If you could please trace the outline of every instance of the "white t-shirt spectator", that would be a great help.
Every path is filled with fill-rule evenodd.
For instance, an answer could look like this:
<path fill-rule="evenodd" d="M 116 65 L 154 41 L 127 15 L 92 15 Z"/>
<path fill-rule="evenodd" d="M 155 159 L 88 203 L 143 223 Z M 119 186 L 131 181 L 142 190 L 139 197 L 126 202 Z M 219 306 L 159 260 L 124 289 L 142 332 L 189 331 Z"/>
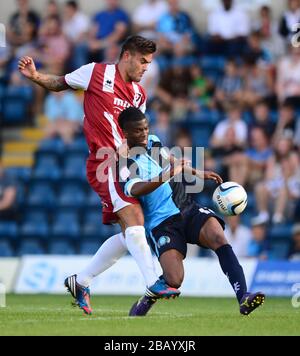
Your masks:
<path fill-rule="evenodd" d="M 159 0 L 154 2 L 154 3 L 148 0 L 145 0 L 144 3 L 137 7 L 133 14 L 132 21 L 133 19 L 133 23 L 139 26 L 148 26 L 155 25 L 161 17 L 163 15 L 168 11 L 168 7 L 167 3 L 163 0 Z M 156 36 L 155 31 L 148 30 L 140 32 L 140 36 L 141 35 L 148 38 L 155 38 Z"/>
<path fill-rule="evenodd" d="M 252 234 L 250 229 L 247 227 L 243 225 L 239 225 L 234 233 L 234 235 L 227 225 L 225 231 L 225 236 L 229 244 L 232 246 L 233 250 L 238 258 L 247 257 L 248 255 L 248 247 L 250 242 L 252 238 Z"/>
<path fill-rule="evenodd" d="M 293 96 L 300 96 L 300 57 L 298 61 L 293 61 L 291 57 L 287 56 L 287 57 L 283 58 L 281 62 L 279 63 L 278 68 L 278 77 L 277 81 L 278 89 L 278 95 L 281 101 L 288 97 Z"/>
<path fill-rule="evenodd" d="M 218 35 L 227 40 L 233 39 L 240 36 L 248 36 L 251 30 L 249 18 L 246 12 L 234 6 L 230 11 L 226 11 L 222 8 L 216 10 L 211 13 L 208 18 L 208 33 L 213 36 Z"/>
<path fill-rule="evenodd" d="M 83 34 L 89 31 L 90 25 L 90 20 L 88 16 L 81 12 L 77 12 L 71 20 L 65 21 L 64 22 L 63 27 L 63 31 L 67 38 L 72 42 L 76 42 L 77 39 Z"/>
<path fill-rule="evenodd" d="M 213 134 L 214 138 L 220 140 L 218 139 L 223 139 L 226 135 L 227 130 L 231 127 L 233 127 L 235 132 L 235 136 L 237 140 L 241 143 L 245 143 L 247 139 L 248 132 L 246 123 L 245 122 L 241 120 L 235 121 L 233 122 L 227 119 L 222 121 L 217 125 L 217 126 Z"/>

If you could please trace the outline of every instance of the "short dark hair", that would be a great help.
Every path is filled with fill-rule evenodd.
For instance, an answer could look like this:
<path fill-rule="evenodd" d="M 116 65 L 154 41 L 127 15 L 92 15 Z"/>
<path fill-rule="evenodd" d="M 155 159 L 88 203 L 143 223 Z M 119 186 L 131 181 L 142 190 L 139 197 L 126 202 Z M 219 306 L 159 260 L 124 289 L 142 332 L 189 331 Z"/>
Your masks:
<path fill-rule="evenodd" d="M 74 10 L 78 10 L 78 5 L 77 1 L 71 0 L 69 1 L 67 1 L 65 5 L 74 9 Z"/>
<path fill-rule="evenodd" d="M 121 112 L 118 119 L 119 125 L 123 131 L 129 122 L 132 123 L 144 120 L 146 117 L 138 108 L 134 107 L 130 107 Z"/>
<path fill-rule="evenodd" d="M 280 105 L 280 109 L 289 109 L 294 111 L 295 110 L 295 106 L 292 100 L 288 98 L 286 99 L 285 99 L 283 103 Z"/>
<path fill-rule="evenodd" d="M 255 103 L 255 107 L 262 105 L 266 106 L 266 108 L 267 106 L 269 110 L 270 109 L 270 105 L 268 101 L 266 100 L 268 99 L 263 98 L 261 99 L 260 99 Z"/>
<path fill-rule="evenodd" d="M 129 51 L 132 54 L 136 53 L 147 54 L 151 54 L 156 52 L 157 47 L 155 42 L 151 40 L 145 38 L 141 36 L 136 35 L 132 36 L 131 36 L 126 39 L 122 46 L 120 57 L 121 59 L 123 56 L 125 51 Z"/>
<path fill-rule="evenodd" d="M 260 11 L 262 12 L 263 11 L 269 13 L 267 14 L 271 14 L 272 10 L 271 10 L 270 6 L 266 5 L 262 5 L 264 6 L 261 6 Z"/>

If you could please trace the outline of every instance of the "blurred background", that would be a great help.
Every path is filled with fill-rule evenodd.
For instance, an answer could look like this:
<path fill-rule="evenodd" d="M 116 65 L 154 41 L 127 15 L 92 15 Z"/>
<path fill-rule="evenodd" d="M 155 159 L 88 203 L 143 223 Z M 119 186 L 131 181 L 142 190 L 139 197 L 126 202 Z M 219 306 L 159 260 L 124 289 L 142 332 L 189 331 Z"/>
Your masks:
<path fill-rule="evenodd" d="M 141 34 L 158 42 L 158 51 L 142 82 L 148 94 L 147 114 L 151 124 L 151 132 L 159 136 L 166 146 L 194 146 L 205 147 L 205 168 L 220 173 L 224 179 L 238 182 L 246 188 L 249 200 L 247 209 L 241 216 L 227 219 L 226 236 L 239 257 L 273 261 L 300 258 L 300 47 L 292 47 L 292 39 L 297 40 L 295 25 L 300 22 L 300 0 L 267 1 L 209 0 L 145 0 L 57 1 L 16 0 L 0 4 L 0 22 L 6 25 L 7 47 L 0 47 L 0 106 L 1 140 L 0 183 L 0 257 L 10 257 L 28 255 L 55 255 L 94 254 L 104 240 L 119 229 L 102 225 L 100 200 L 87 184 L 85 173 L 85 161 L 88 151 L 82 131 L 83 93 L 71 91 L 59 93 L 49 93 L 21 77 L 16 67 L 20 56 L 33 56 L 39 71 L 60 75 L 66 74 L 91 61 L 115 62 L 118 58 L 121 42 L 130 34 Z M 211 197 L 214 187 L 208 183 L 204 191 L 194 197 L 202 205 L 212 207 Z M 188 256 L 212 257 L 207 251 L 191 247 Z"/>

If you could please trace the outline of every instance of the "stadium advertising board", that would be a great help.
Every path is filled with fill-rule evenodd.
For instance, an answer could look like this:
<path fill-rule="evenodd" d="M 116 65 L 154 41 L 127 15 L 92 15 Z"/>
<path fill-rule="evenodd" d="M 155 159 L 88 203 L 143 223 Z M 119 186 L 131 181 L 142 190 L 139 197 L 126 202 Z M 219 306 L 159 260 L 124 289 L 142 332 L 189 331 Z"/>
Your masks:
<path fill-rule="evenodd" d="M 67 276 L 79 272 L 89 261 L 91 257 L 56 257 L 36 256 L 34 257 L 24 257 L 22 266 L 16 286 L 15 291 L 18 293 L 66 293 L 62 283 Z M 185 260 L 185 279 L 181 290 L 183 296 L 233 296 L 233 292 L 227 279 L 223 274 L 217 260 L 193 258 Z M 144 293 L 144 284 L 142 276 L 139 271 L 134 260 L 130 257 L 124 257 L 110 269 L 105 272 L 94 280 L 91 287 L 93 294 L 120 295 L 139 295 Z M 254 272 L 256 268 L 256 262 L 247 260 L 242 262 L 247 280 L 251 281 Z M 160 274 L 161 270 L 156 260 L 157 273 Z"/>
<path fill-rule="evenodd" d="M 293 262 L 284 261 L 280 262 L 259 262 L 253 278 L 251 286 L 251 290 L 261 290 L 269 296 L 289 297 L 293 296 L 295 292 L 293 287 L 300 281 L 300 262 Z"/>
<path fill-rule="evenodd" d="M 185 278 L 181 289 L 182 295 L 189 296 L 205 296 L 228 297 L 234 297 L 232 288 L 227 278 L 223 273 L 220 267 L 218 259 L 204 258 L 192 258 L 186 260 L 184 264 L 185 268 Z M 241 260 L 240 263 L 242 264 L 247 281 L 251 280 L 256 267 L 256 260 Z"/>

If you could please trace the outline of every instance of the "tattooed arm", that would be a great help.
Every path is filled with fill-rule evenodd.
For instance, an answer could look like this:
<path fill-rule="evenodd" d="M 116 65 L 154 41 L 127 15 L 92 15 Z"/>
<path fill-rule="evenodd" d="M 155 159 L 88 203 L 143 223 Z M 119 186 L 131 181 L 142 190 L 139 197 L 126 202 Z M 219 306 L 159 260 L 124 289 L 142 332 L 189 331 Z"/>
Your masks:
<path fill-rule="evenodd" d="M 30 57 L 23 57 L 19 62 L 19 71 L 27 78 L 43 87 L 48 90 L 57 92 L 65 90 L 70 88 L 66 82 L 63 76 L 58 76 L 39 73 L 36 69 L 33 59 Z"/>
<path fill-rule="evenodd" d="M 50 75 L 39 73 L 37 71 L 37 73 L 31 80 L 36 83 L 48 90 L 57 92 L 65 90 L 70 89 L 64 78 L 64 76 L 60 76 Z"/>

